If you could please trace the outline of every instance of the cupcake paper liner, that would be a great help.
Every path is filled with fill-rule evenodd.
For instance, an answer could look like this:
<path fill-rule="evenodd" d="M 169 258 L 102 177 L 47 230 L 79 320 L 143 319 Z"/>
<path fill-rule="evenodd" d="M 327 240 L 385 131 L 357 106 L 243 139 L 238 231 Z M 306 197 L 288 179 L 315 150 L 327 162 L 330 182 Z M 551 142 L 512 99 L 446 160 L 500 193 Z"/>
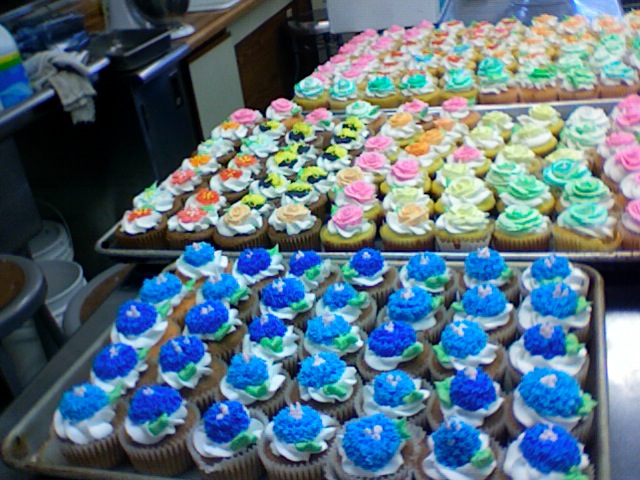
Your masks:
<path fill-rule="evenodd" d="M 241 348 L 244 335 L 247 333 L 247 328 L 244 324 L 236 327 L 235 331 L 224 337 L 222 341 L 218 342 L 214 341 L 206 341 L 205 343 L 209 352 L 212 356 L 221 358 L 224 362 L 228 362 L 236 351 Z"/>
<path fill-rule="evenodd" d="M 300 250 L 309 250 L 320 251 L 320 240 L 319 233 L 322 226 L 321 220 L 318 217 L 311 229 L 299 233 L 295 235 L 289 235 L 285 232 L 277 232 L 271 225 L 268 230 L 268 235 L 270 240 L 273 245 L 279 245 L 281 251 L 289 251 L 294 252 Z"/>
<path fill-rule="evenodd" d="M 324 480 L 323 470 L 325 461 L 329 454 L 330 449 L 318 454 L 313 454 L 308 462 L 292 462 L 282 457 L 277 456 L 271 451 L 270 441 L 263 436 L 258 443 L 258 451 L 260 459 L 267 473 L 269 480 Z M 328 442 L 335 442 L 335 437 Z"/>
<path fill-rule="evenodd" d="M 386 305 L 388 298 L 399 286 L 399 278 L 397 270 L 394 266 L 390 266 L 388 271 L 384 274 L 382 282 L 372 287 L 363 287 L 356 285 L 351 285 L 358 291 L 367 292 L 376 303 L 376 304 L 379 309 Z"/>
<path fill-rule="evenodd" d="M 481 365 L 482 370 L 495 381 L 502 384 L 505 379 L 505 375 L 507 371 L 508 357 L 505 349 L 502 345 L 498 345 L 498 349 L 496 354 L 496 358 L 490 365 Z M 429 369 L 432 381 L 441 381 L 448 377 L 455 375 L 456 371 L 454 368 L 445 368 L 438 360 L 435 354 L 432 353 L 428 361 L 429 363 Z"/>
<path fill-rule="evenodd" d="M 469 252 L 474 251 L 489 245 L 492 235 L 494 227 L 494 221 L 491 219 L 489 227 L 478 232 L 456 235 L 452 235 L 440 230 L 436 230 L 436 247 L 438 251 L 447 252 Z"/>
<path fill-rule="evenodd" d="M 621 241 L 620 234 L 616 231 L 614 238 L 606 240 L 587 237 L 578 234 L 570 230 L 561 227 L 556 224 L 552 224 L 552 236 L 554 249 L 558 251 L 613 251 L 619 248 Z"/>
<path fill-rule="evenodd" d="M 259 302 L 257 293 L 252 289 L 249 294 L 249 298 L 241 302 L 236 306 L 231 308 L 236 308 L 238 312 L 238 317 L 243 323 L 248 324 L 253 318 L 259 314 Z"/>
<path fill-rule="evenodd" d="M 576 329 L 569 329 L 570 333 L 575 334 L 580 342 L 585 343 L 589 341 L 591 333 L 591 319 L 584 328 Z M 519 321 L 516 320 L 516 324 L 517 334 L 520 336 L 524 334 L 525 328 L 521 325 Z M 516 319 L 519 317 L 516 313 Z"/>
<path fill-rule="evenodd" d="M 620 236 L 621 242 L 621 248 L 625 250 L 640 250 L 640 235 L 634 233 L 630 231 L 619 221 L 618 228 L 618 232 Z"/>
<path fill-rule="evenodd" d="M 371 223 L 372 227 L 366 233 L 357 235 L 351 238 L 343 238 L 337 235 L 333 235 L 329 233 L 326 225 L 322 227 L 320 234 L 322 245 L 325 251 L 334 252 L 356 252 L 361 249 L 366 247 L 373 248 L 374 246 L 377 231 L 375 224 Z"/>
<path fill-rule="evenodd" d="M 232 237 L 226 237 L 219 234 L 215 229 L 212 235 L 213 242 L 219 249 L 234 251 L 241 251 L 248 248 L 270 247 L 270 242 L 268 236 L 268 223 L 263 220 L 263 226 L 253 234 L 247 235 L 239 235 Z"/>
<path fill-rule="evenodd" d="M 380 229 L 380 235 L 382 239 L 383 247 L 383 251 L 407 252 L 406 251 L 414 252 L 433 251 L 435 244 L 435 236 L 433 231 L 423 235 L 407 235 L 405 236 L 399 235 L 392 231 L 390 229 L 385 223 Z"/>
<path fill-rule="evenodd" d="M 166 235 L 166 239 L 170 249 L 177 250 L 184 250 L 185 247 L 195 242 L 200 242 L 205 241 L 210 243 L 214 229 L 214 227 L 211 227 L 199 232 L 181 232 L 167 231 Z"/>
<path fill-rule="evenodd" d="M 423 341 L 424 350 L 419 356 L 410 361 L 401 363 L 395 368 L 404 371 L 415 377 L 422 378 L 427 378 L 428 368 L 428 358 L 431 353 L 432 348 L 430 343 L 427 341 Z M 370 382 L 378 375 L 385 372 L 376 370 L 367 365 L 364 359 L 364 347 L 358 354 L 356 362 L 358 371 L 365 382 Z"/>
<path fill-rule="evenodd" d="M 416 332 L 419 340 L 426 340 L 433 345 L 439 342 L 442 332 L 451 319 L 451 316 L 449 311 L 443 307 L 438 309 L 435 315 L 436 319 L 436 324 L 428 330 Z M 386 305 L 379 313 L 377 317 L 377 326 L 381 325 L 389 320 Z"/>
<path fill-rule="evenodd" d="M 493 234 L 492 245 L 494 249 L 504 252 L 519 252 L 538 251 L 545 252 L 549 251 L 551 238 L 551 230 L 545 233 L 525 235 L 523 236 L 513 236 L 503 233 L 496 229 Z"/>
<path fill-rule="evenodd" d="M 522 379 L 522 373 L 514 367 L 510 361 L 507 361 L 507 369 L 504 383 L 505 389 L 510 390 L 515 389 L 520 383 Z M 590 364 L 590 358 L 588 354 L 582 367 L 574 377 L 582 389 L 584 389 L 586 385 L 587 375 Z"/>
<path fill-rule="evenodd" d="M 156 228 L 141 234 L 135 235 L 130 235 L 119 229 L 115 232 L 116 245 L 125 249 L 164 249 L 168 247 L 166 238 L 167 228 L 167 219 L 165 216 Z"/>

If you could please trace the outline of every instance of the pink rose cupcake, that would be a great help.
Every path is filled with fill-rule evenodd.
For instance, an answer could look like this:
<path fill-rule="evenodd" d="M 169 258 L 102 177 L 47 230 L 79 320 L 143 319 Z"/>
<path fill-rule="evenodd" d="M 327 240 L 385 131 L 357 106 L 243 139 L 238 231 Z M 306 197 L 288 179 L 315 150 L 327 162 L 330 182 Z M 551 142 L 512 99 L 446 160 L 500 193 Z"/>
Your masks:
<path fill-rule="evenodd" d="M 425 131 L 434 127 L 433 121 L 434 117 L 429 110 L 429 104 L 418 99 L 413 99 L 412 101 L 405 103 L 399 107 L 398 111 L 403 112 L 410 113 L 419 124 Z"/>
<path fill-rule="evenodd" d="M 629 202 L 636 200 L 640 200 L 640 173 L 633 173 L 624 177 L 619 186 L 618 203 L 623 210 Z"/>
<path fill-rule="evenodd" d="M 341 207 L 335 207 L 331 217 L 327 225 L 323 226 L 320 235 L 321 241 L 323 246 L 326 251 L 356 251 L 366 247 L 373 247 L 377 229 L 373 223 L 364 219 L 364 209 L 360 206 L 348 204 Z"/>
<path fill-rule="evenodd" d="M 384 180 L 384 179 L 389 173 L 391 169 L 391 164 L 387 156 L 381 153 L 373 151 L 362 153 L 355 161 L 355 166 L 359 167 L 364 173 L 368 173 L 373 175 L 374 183 L 379 186 Z M 372 137 L 376 139 L 381 137 Z"/>
<path fill-rule="evenodd" d="M 320 73 L 324 77 L 330 81 L 334 78 L 336 69 L 335 68 L 330 62 L 325 62 L 327 63 L 322 64 L 317 67 L 316 72 Z"/>
<path fill-rule="evenodd" d="M 613 157 L 606 160 L 603 166 L 603 181 L 614 191 L 618 191 L 620 182 L 629 174 L 633 173 L 640 172 L 640 146 L 631 146 L 623 149 L 617 152 Z"/>
<path fill-rule="evenodd" d="M 275 120 L 283 123 L 289 131 L 295 123 L 301 122 L 305 121 L 301 113 L 302 109 L 295 103 L 289 100 L 280 97 L 279 99 L 273 100 L 266 111 L 266 117 L 270 120 Z"/>
<path fill-rule="evenodd" d="M 380 202 L 377 197 L 377 186 L 373 184 L 363 181 L 356 181 L 351 183 L 344 188 L 337 191 L 335 198 L 335 204 L 339 207 L 347 205 L 355 205 L 363 208 L 363 215 L 366 220 L 379 224 L 384 216 L 384 212 Z"/>
<path fill-rule="evenodd" d="M 640 250 L 640 200 L 635 200 L 628 203 L 621 217 L 618 229 L 622 240 L 621 247 L 626 250 Z"/>
<path fill-rule="evenodd" d="M 246 108 L 242 108 L 235 111 L 230 115 L 229 120 L 244 126 L 251 130 L 257 126 L 264 121 L 263 115 L 257 110 Z"/>
<path fill-rule="evenodd" d="M 619 151 L 629 147 L 638 145 L 635 135 L 628 132 L 615 132 L 608 135 L 605 140 L 597 149 L 598 156 L 597 156 L 593 166 L 593 173 L 597 176 L 601 174 L 603 165 L 607 160 L 615 155 Z"/>
<path fill-rule="evenodd" d="M 384 155 L 388 160 L 392 162 L 396 160 L 400 152 L 400 148 L 396 144 L 393 138 L 382 135 L 378 135 L 369 138 L 365 141 L 364 152 L 375 152 Z"/>
<path fill-rule="evenodd" d="M 478 177 L 483 178 L 489 170 L 491 163 L 489 159 L 485 157 L 482 151 L 474 147 L 466 146 L 466 145 L 456 149 L 452 154 L 447 157 L 446 162 L 455 164 L 456 163 L 466 164 L 474 173 Z"/>
<path fill-rule="evenodd" d="M 380 186 L 380 190 L 383 195 L 388 194 L 392 188 L 407 187 L 422 188 L 425 193 L 429 192 L 431 185 L 431 181 L 427 173 L 420 167 L 420 163 L 416 160 L 407 158 L 397 160 L 392 166 L 385 180 Z"/>
<path fill-rule="evenodd" d="M 454 97 L 443 102 L 441 116 L 444 118 L 450 118 L 466 125 L 469 129 L 473 129 L 477 125 L 481 118 L 480 114 L 478 112 L 470 110 L 469 102 L 468 99 L 461 97 Z"/>
<path fill-rule="evenodd" d="M 611 118 L 614 120 L 621 114 L 625 113 L 632 110 L 640 110 L 640 96 L 636 95 L 629 95 L 621 100 L 614 108 L 611 114 Z"/>
<path fill-rule="evenodd" d="M 322 149 L 329 145 L 333 132 L 335 126 L 334 122 L 333 113 L 329 110 L 325 108 L 317 108 L 306 115 L 305 122 L 312 125 L 317 135 L 322 138 L 323 142 Z"/>

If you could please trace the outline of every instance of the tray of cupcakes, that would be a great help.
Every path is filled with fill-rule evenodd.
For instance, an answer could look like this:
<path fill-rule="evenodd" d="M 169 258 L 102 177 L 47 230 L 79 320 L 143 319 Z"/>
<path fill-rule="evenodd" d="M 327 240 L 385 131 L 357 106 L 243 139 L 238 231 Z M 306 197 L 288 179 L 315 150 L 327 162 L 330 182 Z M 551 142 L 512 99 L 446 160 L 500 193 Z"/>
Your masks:
<path fill-rule="evenodd" d="M 372 245 L 390 252 L 433 250 L 443 252 L 449 259 L 462 259 L 465 251 L 490 245 L 511 260 L 537 258 L 550 251 L 563 252 L 578 261 L 613 261 L 637 259 L 640 255 L 640 147 L 635 136 L 640 130 L 640 96 L 634 95 L 617 102 L 604 100 L 496 107 L 470 105 L 466 99 L 457 96 L 434 108 L 416 100 L 402 105 L 397 111 L 385 111 L 364 101 L 350 105 L 341 116 L 320 108 L 303 116 L 298 105 L 282 98 L 273 102 L 264 115 L 248 108 L 234 112 L 172 175 L 135 196 L 130 210 L 96 244 L 97 251 L 113 257 L 138 259 L 175 259 L 187 243 L 204 240 L 227 252 L 279 244 L 283 251 L 306 248 L 331 252 L 352 251 Z"/>
<path fill-rule="evenodd" d="M 138 296 L 113 311 L 114 321 L 20 422 L 3 442 L 4 460 L 17 469 L 69 478 L 135 480 L 167 477 L 226 479 L 435 479 L 610 478 L 603 279 L 594 269 L 553 254 L 531 262 L 506 262 L 498 252 L 484 247 L 467 255 L 463 262 L 447 262 L 437 253 L 423 252 L 392 258 L 367 247 L 339 260 L 308 250 L 284 255 L 277 249 L 247 248 L 234 261 L 202 241 L 187 246 L 176 263 L 139 285 Z"/>

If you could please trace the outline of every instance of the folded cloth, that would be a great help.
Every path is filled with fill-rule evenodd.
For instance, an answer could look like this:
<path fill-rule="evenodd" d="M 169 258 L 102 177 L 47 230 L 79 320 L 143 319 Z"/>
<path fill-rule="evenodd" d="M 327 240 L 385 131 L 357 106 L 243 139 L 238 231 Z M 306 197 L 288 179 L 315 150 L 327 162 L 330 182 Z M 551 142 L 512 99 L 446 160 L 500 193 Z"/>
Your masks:
<path fill-rule="evenodd" d="M 64 110 L 71 113 L 73 123 L 86 122 L 95 122 L 95 104 L 93 98 L 97 93 L 89 80 L 89 70 L 78 59 L 77 55 L 59 51 L 44 51 L 36 54 L 25 61 L 24 65 L 33 88 L 38 91 L 50 86 L 55 90 L 63 106 Z"/>

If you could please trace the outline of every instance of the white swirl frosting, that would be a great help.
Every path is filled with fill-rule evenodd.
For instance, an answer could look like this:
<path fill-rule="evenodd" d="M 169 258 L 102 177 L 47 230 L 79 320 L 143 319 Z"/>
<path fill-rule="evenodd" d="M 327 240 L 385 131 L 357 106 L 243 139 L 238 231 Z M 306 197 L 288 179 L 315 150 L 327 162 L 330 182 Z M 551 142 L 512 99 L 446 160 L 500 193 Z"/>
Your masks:
<path fill-rule="evenodd" d="M 86 445 L 94 441 L 103 439 L 109 436 L 113 433 L 113 429 L 112 422 L 116 414 L 112 405 L 106 405 L 89 418 L 79 422 L 75 422 L 69 419 L 64 419 L 58 408 L 54 414 L 54 429 L 56 433 L 61 439 L 68 440 L 79 445 Z"/>
<path fill-rule="evenodd" d="M 368 296 L 366 300 L 361 306 L 346 305 L 338 309 L 332 310 L 326 306 L 322 298 L 317 301 L 315 312 L 318 317 L 326 314 L 333 314 L 342 316 L 348 324 L 352 324 L 359 320 L 362 311 L 366 309 L 371 305 L 371 300 Z"/>
<path fill-rule="evenodd" d="M 266 269 L 261 271 L 254 275 L 245 274 L 238 271 L 236 262 L 232 268 L 232 275 L 242 280 L 247 286 L 251 286 L 267 278 L 279 276 L 280 272 L 284 271 L 283 256 L 279 253 L 273 253 L 270 258 L 271 260 L 269 265 Z"/>
<path fill-rule="evenodd" d="M 306 291 L 312 292 L 316 290 L 334 271 L 332 263 L 330 259 L 325 259 L 318 265 L 319 273 L 312 279 L 308 278 L 306 274 L 303 273 L 302 275 L 296 278 L 302 282 L 305 287 Z M 290 272 L 288 273 L 293 276 Z"/>
<path fill-rule="evenodd" d="M 357 383 L 357 373 L 355 368 L 351 366 L 347 366 L 344 370 L 339 380 L 332 385 L 343 387 L 345 391 L 345 395 L 341 397 L 333 393 L 326 393 L 323 387 L 318 388 L 299 385 L 300 394 L 301 400 L 308 401 L 312 400 L 323 404 L 330 403 L 338 403 L 345 402 L 353 396 L 355 386 Z"/>
<path fill-rule="evenodd" d="M 303 301 L 307 304 L 307 308 L 300 310 L 295 310 L 288 306 L 284 308 L 277 308 L 265 305 L 261 301 L 260 306 L 260 312 L 264 315 L 271 314 L 285 321 L 293 321 L 298 315 L 298 314 L 306 312 L 312 309 L 316 298 L 314 293 L 309 292 L 305 292 Z"/>
<path fill-rule="evenodd" d="M 228 303 L 225 299 L 224 303 L 227 308 L 228 316 L 225 324 L 227 324 L 229 328 L 226 334 L 226 336 L 236 331 L 243 323 L 238 317 L 238 312 L 236 309 L 228 307 Z M 189 331 L 188 325 L 185 325 L 183 335 L 193 335 L 197 337 L 201 340 L 207 342 L 217 342 L 216 336 L 216 332 L 202 333 L 194 333 Z"/>
<path fill-rule="evenodd" d="M 212 177 L 210 181 L 210 189 L 220 192 L 241 192 L 247 189 L 253 180 L 251 171 L 247 169 L 238 170 L 242 173 L 239 178 L 232 177 L 225 180 L 218 174 Z"/>
<path fill-rule="evenodd" d="M 122 231 L 130 235 L 136 235 L 144 233 L 157 227 L 160 223 L 163 217 L 158 211 L 152 211 L 147 215 L 138 217 L 130 220 L 128 217 L 131 212 L 126 211 L 120 224 Z"/>
<path fill-rule="evenodd" d="M 557 356 L 547 359 L 541 355 L 533 355 L 525 348 L 524 339 L 522 338 L 515 342 L 509 347 L 508 354 L 511 365 L 524 375 L 532 371 L 536 368 L 547 368 L 562 371 L 570 375 L 575 377 L 582 368 L 586 361 L 587 355 L 587 350 L 583 345 L 575 355 L 571 354 L 566 354 L 561 356 Z"/>
<path fill-rule="evenodd" d="M 268 158 L 266 165 L 267 171 L 277 173 L 286 177 L 296 175 L 305 164 L 305 161 L 302 157 L 298 156 L 293 164 L 288 165 L 284 163 L 277 164 L 274 156 Z"/>
<path fill-rule="evenodd" d="M 239 224 L 233 223 L 229 223 L 226 215 L 221 217 L 218 221 L 216 227 L 219 234 L 226 237 L 233 237 L 237 235 L 249 235 L 256 232 L 262 228 L 264 220 L 260 212 L 254 209 L 251 209 L 248 217 L 244 222 Z"/>
<path fill-rule="evenodd" d="M 410 361 L 419 356 L 422 352 L 417 352 L 410 357 L 405 357 L 401 355 L 388 357 L 383 357 L 379 356 L 369 348 L 368 344 L 365 345 L 364 358 L 365 363 L 374 370 L 381 371 L 390 371 L 396 369 L 401 363 Z"/>
<path fill-rule="evenodd" d="M 489 365 L 495 361 L 496 359 L 499 346 L 491 343 L 486 343 L 482 350 L 478 353 L 474 355 L 469 355 L 464 358 L 460 358 L 449 355 L 449 365 L 443 365 L 449 368 L 453 367 L 456 370 L 463 370 L 468 367 L 475 368 L 485 365 Z"/>
<path fill-rule="evenodd" d="M 199 454 L 206 458 L 220 459 L 233 457 L 238 452 L 230 447 L 232 442 L 222 443 L 215 442 L 208 437 L 205 430 L 203 422 L 200 422 L 193 432 L 192 442 L 194 447 Z M 250 417 L 249 424 L 245 432 L 253 435 L 260 440 L 265 429 L 265 425 L 258 419 Z M 248 410 L 246 415 L 249 415 Z"/>
<path fill-rule="evenodd" d="M 521 304 L 518 310 L 517 315 L 518 322 L 523 329 L 528 329 L 536 325 L 544 323 L 550 323 L 554 326 L 561 326 L 566 333 L 570 329 L 580 329 L 586 327 L 590 321 L 591 311 L 591 306 L 587 307 L 584 311 L 561 319 L 551 316 L 545 316 L 535 311 L 532 305 L 531 297 L 527 296 Z"/>
<path fill-rule="evenodd" d="M 154 324 L 147 330 L 138 335 L 128 335 L 118 332 L 115 321 L 111 329 L 110 338 L 112 343 L 124 343 L 136 349 L 150 348 L 158 342 L 165 332 L 168 326 L 168 321 L 158 316 Z"/>
<path fill-rule="evenodd" d="M 287 235 L 295 235 L 310 230 L 316 222 L 317 218 L 308 211 L 304 217 L 291 222 L 283 221 L 278 214 L 277 208 L 270 216 L 268 220 L 269 225 L 273 227 L 276 232 L 286 232 Z"/>
<path fill-rule="evenodd" d="M 251 405 L 257 401 L 265 401 L 271 399 L 285 382 L 286 378 L 281 372 L 283 368 L 282 363 L 273 363 L 270 361 L 266 361 L 268 373 L 268 387 L 263 395 L 256 397 L 253 396 L 243 389 L 236 388 L 227 381 L 227 375 L 224 376 L 220 383 L 220 390 L 225 399 L 239 402 L 246 406 Z"/>
<path fill-rule="evenodd" d="M 139 360 L 135 366 L 126 375 L 113 378 L 108 380 L 100 378 L 92 369 L 90 373 L 90 383 L 99 387 L 106 392 L 109 393 L 119 387 L 122 387 L 122 394 L 124 394 L 126 390 L 129 390 L 135 387 L 140 377 L 140 373 L 141 373 L 147 370 L 148 366 L 145 360 Z"/>
<path fill-rule="evenodd" d="M 540 414 L 531 407 L 527 405 L 517 388 L 513 394 L 513 413 L 518 422 L 528 428 L 538 423 L 558 425 L 570 431 L 572 429 L 576 426 L 581 419 L 578 415 L 566 417 L 556 416 L 548 416 Z"/>
<path fill-rule="evenodd" d="M 448 284 L 436 288 L 428 287 L 423 282 L 410 277 L 409 276 L 407 265 L 404 265 L 401 269 L 399 274 L 400 282 L 404 288 L 420 287 L 432 293 L 436 293 L 440 294 L 444 292 Z M 450 268 L 446 267 L 443 275 L 450 279 L 452 278 L 452 273 Z"/>
<path fill-rule="evenodd" d="M 490 331 L 506 325 L 509 321 L 514 308 L 511 303 L 507 303 L 503 311 L 497 315 L 490 317 L 476 316 L 472 316 L 462 312 L 455 312 L 453 319 L 454 321 L 465 320 L 475 321 L 485 331 Z"/>
<path fill-rule="evenodd" d="M 391 230 L 400 235 L 425 235 L 434 230 L 434 223 L 430 220 L 414 225 L 408 223 L 404 223 L 400 221 L 398 212 L 390 211 L 385 215 L 385 223 Z"/>
<path fill-rule="evenodd" d="M 467 410 L 453 403 L 448 407 L 441 403 L 439 404 L 444 418 L 449 419 L 455 416 L 472 426 L 478 428 L 482 426 L 486 418 L 492 415 L 498 411 L 504 402 L 504 399 L 501 395 L 501 387 L 497 382 L 493 382 L 493 386 L 495 390 L 496 396 L 495 400 L 485 407 L 474 410 L 476 411 Z"/>
<path fill-rule="evenodd" d="M 158 365 L 158 370 L 157 381 L 160 383 L 166 383 L 174 389 L 179 390 L 183 388 L 194 389 L 202 377 L 211 375 L 212 371 L 210 367 L 211 361 L 211 356 L 206 350 L 201 358 L 195 365 L 196 373 L 188 379 L 184 379 L 180 377 L 179 372 L 171 371 L 164 371 L 160 362 Z"/>
<path fill-rule="evenodd" d="M 146 190 L 134 197 L 133 202 L 134 208 L 142 208 L 147 207 L 151 208 L 157 212 L 164 213 L 172 209 L 173 208 L 175 196 L 163 188 L 157 187 L 157 188 L 147 191 Z"/>
<path fill-rule="evenodd" d="M 243 336 L 242 351 L 246 353 L 250 353 L 266 361 L 279 362 L 295 355 L 298 349 L 298 344 L 296 343 L 299 339 L 299 337 L 294 331 L 292 326 L 288 326 L 286 332 L 282 338 L 282 350 L 277 352 L 261 344 L 261 343 L 252 341 L 248 333 Z"/>
<path fill-rule="evenodd" d="M 213 161 L 229 154 L 233 153 L 235 150 L 234 146 L 232 142 L 226 139 L 220 138 L 213 138 L 205 141 L 198 146 L 197 151 L 198 154 L 211 155 Z"/>
<path fill-rule="evenodd" d="M 216 249 L 211 260 L 200 266 L 195 266 L 190 264 L 185 261 L 184 254 L 180 256 L 176 262 L 176 270 L 181 274 L 189 278 L 194 279 L 205 277 L 211 277 L 225 272 L 228 266 L 229 260 L 221 251 L 217 250 Z"/>
<path fill-rule="evenodd" d="M 204 231 L 217 224 L 219 219 L 217 210 L 213 209 L 214 210 L 206 211 L 205 215 L 197 219 L 183 219 L 177 214 L 169 218 L 167 225 L 169 231 L 174 232 L 188 232 L 186 233 L 200 232 Z"/>
<path fill-rule="evenodd" d="M 398 140 L 405 140 L 410 139 L 419 134 L 423 133 L 422 128 L 418 124 L 414 122 L 410 122 L 402 126 L 394 126 L 387 122 L 382 127 L 380 133 L 381 135 L 392 138 L 397 141 Z"/>
<path fill-rule="evenodd" d="M 567 285 L 572 289 L 583 294 L 586 294 L 586 288 L 589 283 L 589 278 L 585 272 L 569 263 L 570 272 L 568 276 L 563 278 L 562 282 Z M 529 293 L 536 288 L 540 287 L 542 284 L 533 277 L 531 267 L 527 267 L 523 272 L 521 278 L 521 283 L 525 290 Z"/>
<path fill-rule="evenodd" d="M 287 187 L 290 182 L 285 178 L 283 178 L 283 182 L 278 186 L 271 185 L 268 187 L 264 187 L 260 186 L 260 180 L 253 181 L 250 185 L 250 192 L 254 194 L 258 194 L 263 195 L 266 199 L 271 200 L 277 199 L 282 197 L 286 191 Z"/>
<path fill-rule="evenodd" d="M 364 220 L 357 225 L 344 227 L 337 225 L 331 218 L 327 225 L 327 229 L 330 234 L 334 235 L 338 235 L 343 238 L 351 238 L 354 236 L 368 232 L 374 228 L 372 222 L 366 221 Z"/>
<path fill-rule="evenodd" d="M 350 328 L 349 334 L 355 336 L 357 340 L 355 343 L 349 345 L 344 349 L 339 348 L 332 343 L 327 345 L 313 342 L 306 336 L 304 337 L 303 344 L 306 351 L 311 355 L 315 355 L 320 353 L 329 352 L 334 353 L 340 357 L 342 357 L 348 354 L 357 352 L 364 346 L 364 342 L 361 336 L 359 327 L 353 324 Z"/>
<path fill-rule="evenodd" d="M 620 183 L 619 187 L 621 192 L 627 200 L 640 200 L 640 176 L 637 172 L 625 176 Z"/>
<path fill-rule="evenodd" d="M 362 402 L 362 409 L 366 416 L 374 415 L 380 413 L 389 418 L 397 419 L 411 417 L 417 414 L 426 408 L 426 404 L 431 394 L 429 390 L 422 387 L 422 379 L 411 379 L 415 387 L 414 392 L 419 392 L 421 399 L 416 394 L 415 399 L 407 403 L 403 402 L 396 406 L 391 406 L 381 405 L 376 402 L 374 396 L 374 386 L 371 384 L 363 386 Z"/>
<path fill-rule="evenodd" d="M 301 204 L 307 206 L 313 205 L 315 203 L 320 199 L 320 194 L 316 189 L 312 189 L 306 192 L 304 196 L 297 196 L 293 197 L 286 194 L 282 197 L 281 201 L 282 205 Z"/>
<path fill-rule="evenodd" d="M 174 412 L 167 417 L 167 426 L 160 432 L 156 434 L 152 433 L 149 428 L 149 422 L 142 424 L 135 424 L 127 415 L 124 426 L 126 432 L 137 444 L 148 445 L 155 445 L 161 441 L 166 437 L 175 434 L 178 427 L 184 424 L 188 415 L 188 411 L 184 400 L 181 406 Z"/>
<path fill-rule="evenodd" d="M 560 214 L 557 219 L 557 226 L 573 230 L 583 235 L 594 238 L 614 238 L 617 221 L 613 215 L 608 215 L 604 223 L 597 225 L 579 225 L 572 222 L 568 223 L 564 215 Z M 566 210 L 562 213 L 566 214 L 568 211 Z"/>

